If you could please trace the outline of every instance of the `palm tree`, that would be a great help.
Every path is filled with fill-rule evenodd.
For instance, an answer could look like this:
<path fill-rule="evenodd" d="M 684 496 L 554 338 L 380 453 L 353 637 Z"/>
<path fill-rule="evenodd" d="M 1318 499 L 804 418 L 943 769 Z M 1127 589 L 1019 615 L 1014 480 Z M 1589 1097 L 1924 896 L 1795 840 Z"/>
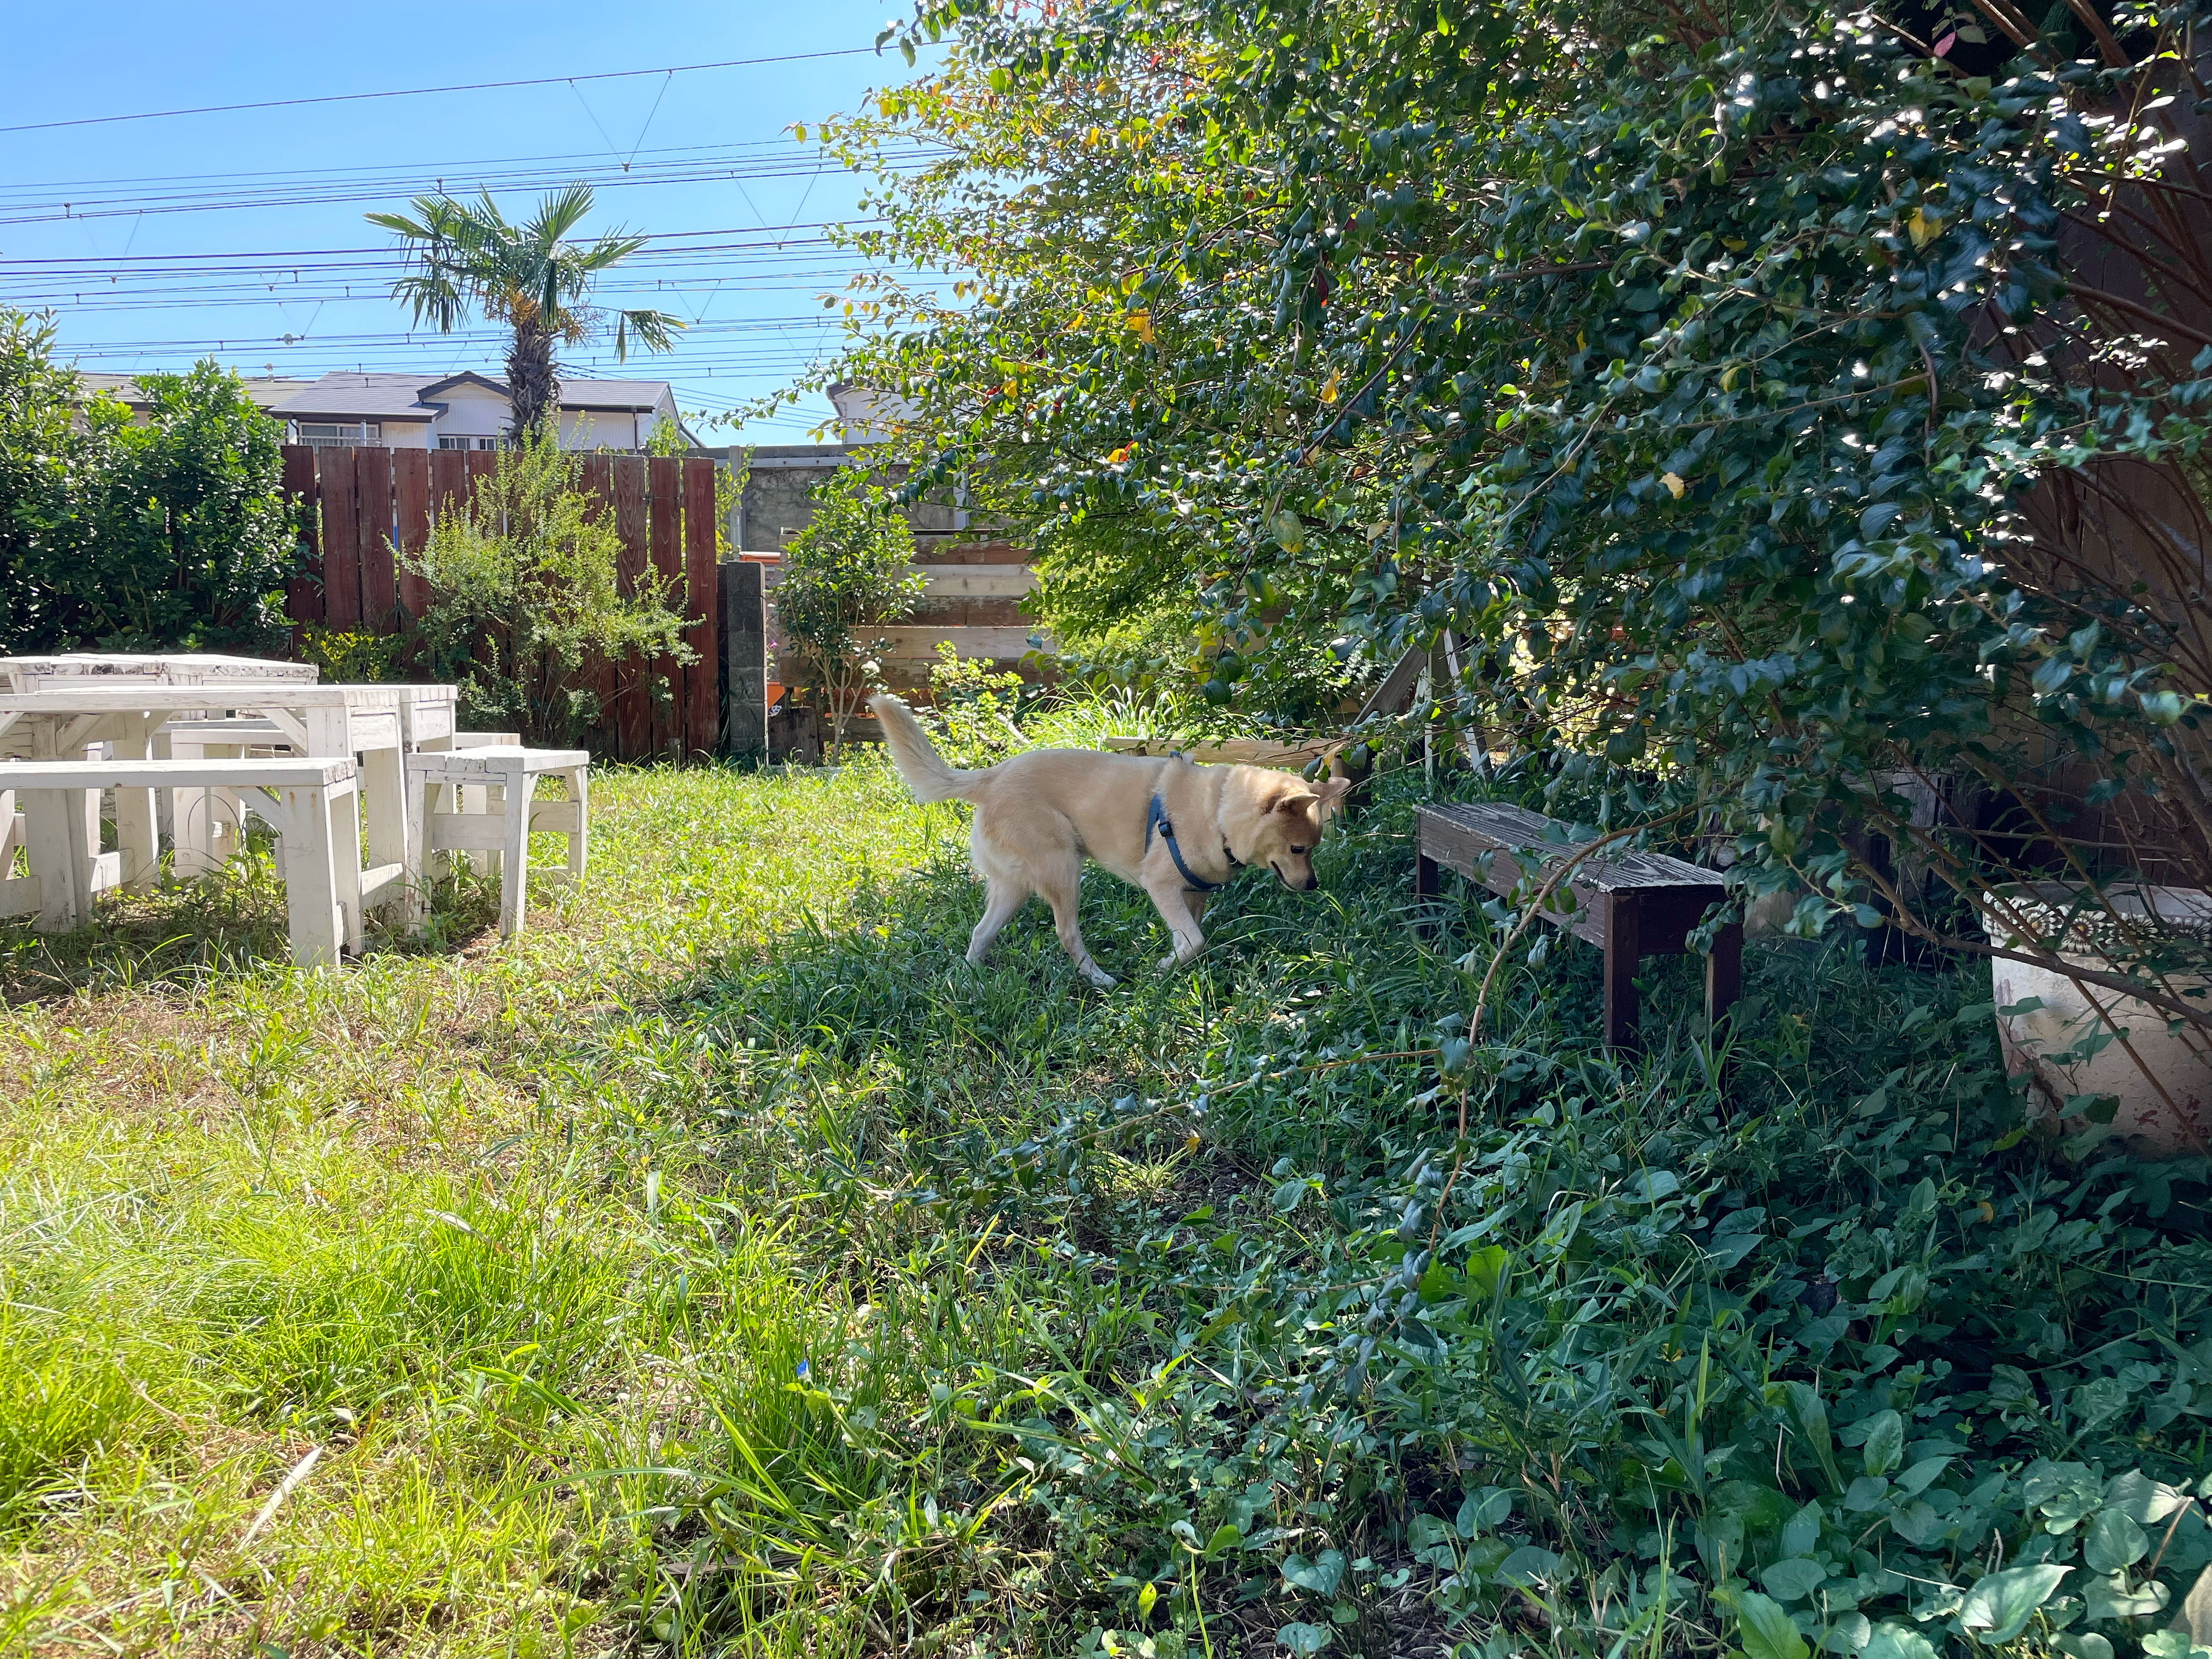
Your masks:
<path fill-rule="evenodd" d="M 625 359 L 632 334 L 648 350 L 669 350 L 682 319 L 650 308 L 608 311 L 583 303 L 593 279 L 643 246 L 647 238 L 614 230 L 587 246 L 563 240 L 592 208 L 592 189 L 579 182 L 542 198 L 534 218 L 520 225 L 507 221 L 486 190 L 474 205 L 442 195 L 415 198 L 412 214 L 370 213 L 367 221 L 398 235 L 421 263 L 393 285 L 392 297 L 410 303 L 416 322 L 433 321 L 441 332 L 450 332 L 465 320 L 471 306 L 514 331 L 507 360 L 507 380 L 517 434 L 532 429 L 558 409 L 559 391 L 555 346 L 580 344 L 614 319 L 616 356 Z"/>

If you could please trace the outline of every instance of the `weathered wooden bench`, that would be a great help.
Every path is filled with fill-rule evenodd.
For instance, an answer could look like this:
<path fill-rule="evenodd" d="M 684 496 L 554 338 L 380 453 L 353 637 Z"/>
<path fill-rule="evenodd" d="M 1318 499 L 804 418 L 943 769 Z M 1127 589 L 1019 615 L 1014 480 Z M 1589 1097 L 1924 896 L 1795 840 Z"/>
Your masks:
<path fill-rule="evenodd" d="M 1626 1054 L 1637 1051 L 1638 1006 L 1633 975 L 1644 956 L 1687 954 L 1690 933 L 1726 892 L 1719 873 L 1665 854 L 1622 848 L 1584 860 L 1544 907 L 1543 918 L 1604 951 L 1604 1036 L 1608 1046 Z M 1424 805 L 1417 810 L 1417 893 L 1425 904 L 1440 895 L 1442 871 L 1449 869 L 1500 895 L 1510 895 L 1529 877 L 1532 894 L 1580 849 L 1561 839 L 1562 826 L 1536 812 L 1503 804 Z M 1716 1030 L 1741 991 L 1741 924 L 1731 922 L 1716 932 L 1706 962 L 1707 1014 Z M 1435 927 L 1433 913 L 1424 916 L 1424 927 Z"/>
<path fill-rule="evenodd" d="M 94 894 L 123 884 L 120 853 L 94 854 L 99 795 L 103 789 L 227 788 L 253 795 L 256 811 L 278 830 L 292 955 L 301 966 L 337 965 L 345 947 L 358 951 L 362 943 L 362 879 L 356 767 L 350 757 L 278 759 L 31 761 L 0 762 L 0 795 L 21 793 L 30 875 L 19 878 L 0 866 L 0 915 L 35 913 L 43 931 L 62 931 L 89 921 Z"/>
<path fill-rule="evenodd" d="M 419 753 L 408 757 L 408 804 L 411 842 L 425 849 L 425 885 L 432 875 L 427 860 L 434 854 L 495 853 L 501 855 L 501 933 L 512 939 L 524 929 L 529 883 L 528 842 L 532 833 L 560 833 L 568 837 L 565 866 L 542 872 L 580 881 L 586 871 L 588 853 L 590 756 L 585 750 L 537 750 L 518 744 L 477 743 L 473 737 L 505 734 L 460 734 L 455 741 L 468 744 L 449 751 Z M 534 800 L 538 780 L 549 774 L 564 778 L 569 792 L 566 800 Z M 446 810 L 449 793 L 460 797 L 461 811 Z"/>

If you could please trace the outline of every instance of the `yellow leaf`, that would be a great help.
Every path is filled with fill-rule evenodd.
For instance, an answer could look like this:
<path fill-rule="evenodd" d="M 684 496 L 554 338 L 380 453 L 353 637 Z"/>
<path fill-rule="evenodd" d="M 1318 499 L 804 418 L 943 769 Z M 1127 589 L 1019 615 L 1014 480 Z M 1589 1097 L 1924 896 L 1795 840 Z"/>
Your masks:
<path fill-rule="evenodd" d="M 1942 222 L 1941 216 L 1930 216 L 1923 209 L 1916 208 L 1906 226 L 1915 249 L 1923 248 L 1941 232 Z"/>
<path fill-rule="evenodd" d="M 1578 329 L 1577 337 L 1577 350 L 1587 349 L 1586 337 L 1583 331 Z"/>
<path fill-rule="evenodd" d="M 1730 252 L 1741 252 L 1747 245 L 1743 239 L 1738 238 L 1722 238 L 1723 246 Z"/>
<path fill-rule="evenodd" d="M 1731 391 L 1741 371 L 1741 365 L 1731 365 L 1723 372 L 1720 380 L 1721 388 L 1724 391 Z"/>
<path fill-rule="evenodd" d="M 1672 497 L 1678 500 L 1684 495 L 1686 486 L 1684 480 L 1674 472 L 1670 471 L 1662 475 L 1660 481 L 1668 490 Z"/>
<path fill-rule="evenodd" d="M 1333 404 L 1337 401 L 1340 386 L 1341 372 L 1340 368 L 1332 369 L 1320 392 L 1320 400 L 1325 404 Z"/>
<path fill-rule="evenodd" d="M 1154 343 L 1154 331 L 1150 313 L 1146 311 L 1136 311 L 1127 314 L 1127 326 L 1149 345 Z"/>

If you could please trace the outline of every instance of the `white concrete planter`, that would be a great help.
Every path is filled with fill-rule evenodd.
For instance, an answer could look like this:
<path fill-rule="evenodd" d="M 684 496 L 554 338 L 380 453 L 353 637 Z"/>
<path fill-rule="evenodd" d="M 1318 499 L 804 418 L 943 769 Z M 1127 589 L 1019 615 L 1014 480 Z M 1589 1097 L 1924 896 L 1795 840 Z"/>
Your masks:
<path fill-rule="evenodd" d="M 2155 1158 L 2205 1153 L 2212 1139 L 2212 1042 L 2202 1029 L 2186 1025 L 2170 1034 L 2170 1015 L 2136 998 L 2069 979 L 2058 970 L 1996 958 L 1992 964 L 1993 1001 L 2000 1011 L 2035 999 L 2040 1008 L 1997 1019 L 2007 1071 L 2030 1079 L 2028 1110 L 2045 1122 L 2059 1126 L 2063 1103 L 2069 1097 L 2110 1095 L 2119 1103 L 2105 1133 L 2124 1139 L 2139 1156 Z M 2111 894 L 2124 915 L 2194 931 L 2212 926 L 2212 896 L 2196 889 L 2130 886 Z M 2057 931 L 2079 890 L 2077 884 L 2054 881 L 1998 890 L 2046 938 Z M 2112 971 L 2112 963 L 2086 937 L 2095 921 L 2085 915 L 2072 928 L 2084 948 L 2059 951 L 2062 960 L 2091 969 Z M 1990 942 L 2018 949 L 2035 945 L 1987 906 L 1981 919 Z M 2057 1058 L 2098 1031 L 2117 1034 L 2088 1058 L 2061 1063 Z M 2067 1117 L 2062 1125 L 2068 1133 L 2096 1127 L 2084 1117 Z M 2186 992 L 2206 980 L 2173 981 L 2175 989 Z"/>

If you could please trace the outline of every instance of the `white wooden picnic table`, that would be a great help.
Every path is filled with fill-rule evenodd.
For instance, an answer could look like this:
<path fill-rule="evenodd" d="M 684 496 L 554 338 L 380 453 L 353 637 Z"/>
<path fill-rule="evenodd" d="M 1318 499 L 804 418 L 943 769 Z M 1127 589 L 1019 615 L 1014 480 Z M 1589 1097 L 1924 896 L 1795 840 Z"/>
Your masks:
<path fill-rule="evenodd" d="M 205 684 L 235 680 L 315 683 L 319 672 L 313 664 L 210 653 L 140 653 L 80 652 L 0 657 L 0 691 L 25 692 L 68 688 L 77 682 L 100 684 L 145 680 L 170 684 Z"/>
<path fill-rule="evenodd" d="M 367 820 L 369 866 L 361 879 L 363 902 L 421 877 L 421 860 L 407 844 L 404 755 L 410 747 L 450 747 L 457 691 L 453 686 L 331 685 L 272 678 L 166 684 L 144 675 L 76 677 L 39 690 L 0 690 L 0 754 L 36 760 L 75 759 L 95 744 L 109 744 L 118 759 L 147 759 L 159 735 L 173 726 L 181 736 L 210 716 L 227 724 L 242 717 L 256 722 L 252 740 L 310 758 L 357 758 Z M 98 797 L 88 790 L 82 808 L 95 887 L 143 885 L 153 878 L 158 859 L 154 790 L 135 787 L 116 789 L 118 852 L 98 854 Z M 0 793 L 7 790 L 6 763 L 0 758 Z M 234 730 L 223 735 L 226 744 L 239 740 Z"/>

